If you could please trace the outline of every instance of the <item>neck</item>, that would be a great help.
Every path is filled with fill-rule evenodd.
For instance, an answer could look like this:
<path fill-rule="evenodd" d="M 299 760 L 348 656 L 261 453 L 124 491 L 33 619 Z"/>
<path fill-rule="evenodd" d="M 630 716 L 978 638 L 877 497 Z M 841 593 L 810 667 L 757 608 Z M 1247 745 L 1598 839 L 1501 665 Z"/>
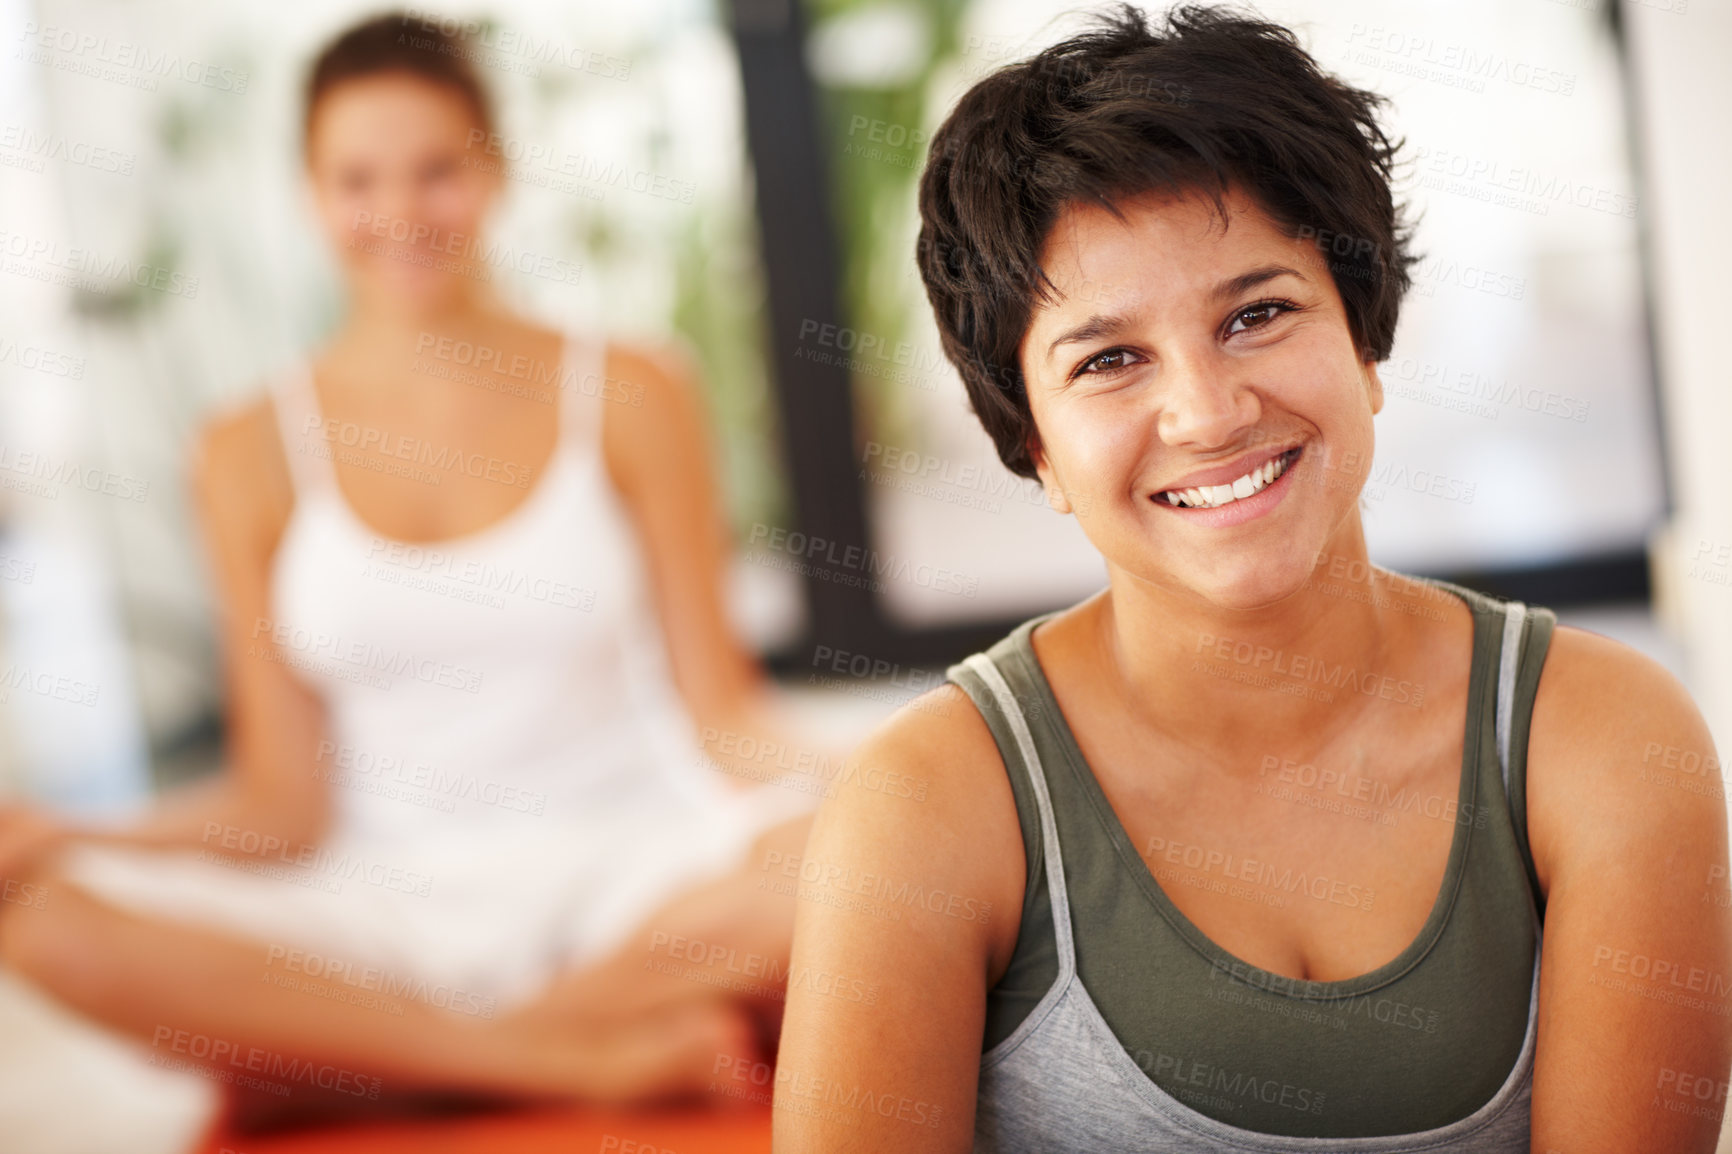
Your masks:
<path fill-rule="evenodd" d="M 1233 752 L 1241 762 L 1247 750 L 1291 749 L 1323 741 L 1363 712 L 1424 693 L 1412 674 L 1391 667 L 1398 637 L 1412 627 L 1413 615 L 1388 608 L 1396 597 L 1411 600 L 1421 592 L 1391 588 L 1401 580 L 1371 569 L 1361 527 L 1355 517 L 1337 532 L 1301 585 L 1274 600 L 1253 608 L 1225 608 L 1191 591 L 1153 584 L 1114 568 L 1108 593 L 1098 604 L 1095 633 L 1106 668 L 1113 670 L 1126 707 L 1161 731 L 1193 746 Z"/>
<path fill-rule="evenodd" d="M 496 328 L 498 317 L 490 303 L 466 292 L 427 305 L 411 306 L 396 298 L 380 299 L 379 294 L 355 293 L 345 321 L 333 340 L 333 345 L 362 355 L 404 357 L 423 354 L 443 339 L 473 340 Z"/>

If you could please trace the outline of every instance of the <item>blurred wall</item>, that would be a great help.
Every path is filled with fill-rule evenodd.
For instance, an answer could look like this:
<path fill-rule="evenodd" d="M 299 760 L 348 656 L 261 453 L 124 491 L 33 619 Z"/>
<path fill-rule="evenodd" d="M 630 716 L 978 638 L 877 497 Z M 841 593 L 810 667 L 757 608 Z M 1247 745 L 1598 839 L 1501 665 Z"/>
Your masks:
<path fill-rule="evenodd" d="M 1626 0 L 1621 7 L 1629 28 L 1645 163 L 1644 201 L 1649 205 L 1654 276 L 1653 305 L 1675 515 L 1654 546 L 1657 612 L 1687 644 L 1691 687 L 1713 731 L 1723 757 L 1732 746 L 1732 487 L 1724 472 L 1732 429 L 1732 369 L 1724 349 L 1732 324 L 1726 313 L 1722 274 L 1732 262 L 1732 223 L 1726 208 L 1727 189 L 1732 186 L 1732 135 L 1724 127 L 1732 112 L 1732 71 L 1726 67 L 1727 48 L 1732 45 L 1732 4 L 1694 0 L 1660 0 L 1639 4 Z"/>

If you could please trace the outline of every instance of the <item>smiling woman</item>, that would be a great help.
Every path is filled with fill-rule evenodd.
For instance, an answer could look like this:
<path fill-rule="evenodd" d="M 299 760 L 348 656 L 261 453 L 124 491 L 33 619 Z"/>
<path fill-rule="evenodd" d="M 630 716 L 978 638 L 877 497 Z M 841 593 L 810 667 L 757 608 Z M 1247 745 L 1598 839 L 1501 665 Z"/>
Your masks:
<path fill-rule="evenodd" d="M 1732 940 L 1696 908 L 1728 861 L 1720 801 L 1661 786 L 1641 769 L 1645 749 L 1712 749 L 1703 721 L 1677 682 L 1642 656 L 1534 608 L 1372 566 L 1359 510 L 1410 254 L 1388 178 L 1397 150 L 1377 125 L 1378 98 L 1324 74 L 1285 28 L 1215 10 L 1180 9 L 1155 29 L 1128 8 L 1093 31 L 998 72 L 967 92 L 936 136 L 921 188 L 920 266 L 945 347 L 1005 465 L 1042 482 L 1055 509 L 1074 514 L 1108 569 L 1108 588 L 1075 607 L 1029 620 L 886 725 L 861 760 L 930 782 L 922 805 L 844 788 L 822 809 L 805 854 L 818 882 L 798 915 L 793 972 L 846 973 L 882 991 L 869 1006 L 790 989 L 778 1080 L 778 1149 L 1292 1151 L 1708 1151 L 1719 1131 L 1720 1108 L 1669 1110 L 1662 1099 L 1684 1070 L 1722 1076 L 1732 1058 Z M 828 889 L 882 897 L 885 877 L 969 903 L 923 902 L 889 919 L 870 901 L 826 899 Z"/>

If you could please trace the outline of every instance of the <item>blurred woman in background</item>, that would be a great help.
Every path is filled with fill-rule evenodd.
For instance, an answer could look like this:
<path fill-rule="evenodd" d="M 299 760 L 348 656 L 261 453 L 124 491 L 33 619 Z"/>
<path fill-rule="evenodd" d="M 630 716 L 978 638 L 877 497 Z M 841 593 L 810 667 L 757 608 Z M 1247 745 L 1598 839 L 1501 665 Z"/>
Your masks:
<path fill-rule="evenodd" d="M 305 159 L 320 220 L 346 275 L 350 310 L 329 345 L 258 400 L 209 424 L 199 443 L 194 477 L 221 592 L 233 766 L 216 779 L 168 797 L 131 829 L 88 831 L 16 807 L 0 815 L 0 876 L 32 877 L 53 895 L 41 910 L 0 912 L 4 960 L 74 1009 L 151 1042 L 153 1057 L 212 1061 L 226 1051 L 314 1059 L 353 1072 L 372 1097 L 382 1085 L 621 1101 L 680 1095 L 702 1088 L 719 1054 L 757 1056 L 759 1038 L 774 1035 L 779 960 L 747 996 L 655 969 L 666 942 L 698 940 L 785 960 L 793 899 L 753 885 L 761 855 L 797 853 L 807 823 L 804 793 L 767 783 L 742 788 L 701 756 L 699 728 L 719 751 L 783 740 L 762 673 L 728 626 L 721 592 L 727 541 L 699 398 L 687 369 L 667 354 L 544 329 L 506 311 L 487 288 L 494 255 L 478 238 L 504 181 L 488 99 L 456 40 L 394 16 L 356 26 L 324 50 L 312 71 L 305 108 Z"/>

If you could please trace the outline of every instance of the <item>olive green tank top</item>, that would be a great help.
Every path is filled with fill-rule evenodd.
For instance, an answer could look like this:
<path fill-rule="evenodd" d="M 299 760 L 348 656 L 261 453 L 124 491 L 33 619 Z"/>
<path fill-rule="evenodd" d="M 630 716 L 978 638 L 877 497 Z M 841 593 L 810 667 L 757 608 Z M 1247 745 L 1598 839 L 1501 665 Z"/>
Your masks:
<path fill-rule="evenodd" d="M 1432 580 L 1467 603 L 1475 621 L 1459 789 L 1454 800 L 1375 788 L 1375 768 L 1347 790 L 1309 766 L 1267 765 L 1264 787 L 1298 804 L 1328 809 L 1341 816 L 1343 837 L 1355 822 L 1421 815 L 1452 823 L 1453 838 L 1439 894 L 1418 936 L 1392 961 L 1356 978 L 1308 982 L 1241 962 L 1201 933 L 1167 897 L 1107 801 L 1063 716 L 1029 639 L 1048 614 L 1027 621 L 987 652 L 1020 708 L 1044 774 L 1068 892 L 1076 974 L 1118 1043 L 1158 1088 L 1208 1117 L 1247 1131 L 1298 1137 L 1341 1138 L 1413 1134 L 1461 1122 L 1496 1096 L 1524 1052 L 1543 909 L 1526 837 L 1525 754 L 1533 699 L 1555 619 L 1554 614 Z M 1040 808 L 1003 705 L 974 669 L 958 664 L 947 675 L 970 695 L 994 735 L 1013 787 L 1029 870 L 1018 939 L 1009 967 L 988 996 L 984 1051 L 1000 1048 L 1053 990 L 1061 968 L 1045 868 Z M 1334 880 L 1230 857 L 1204 864 L 1205 884 L 1234 886 L 1251 902 L 1327 901 L 1370 904 L 1376 895 Z M 1242 1085 L 1284 1087 L 1281 1094 L 1232 1092 Z M 1224 1070 L 1252 1077 L 1216 1078 Z"/>

